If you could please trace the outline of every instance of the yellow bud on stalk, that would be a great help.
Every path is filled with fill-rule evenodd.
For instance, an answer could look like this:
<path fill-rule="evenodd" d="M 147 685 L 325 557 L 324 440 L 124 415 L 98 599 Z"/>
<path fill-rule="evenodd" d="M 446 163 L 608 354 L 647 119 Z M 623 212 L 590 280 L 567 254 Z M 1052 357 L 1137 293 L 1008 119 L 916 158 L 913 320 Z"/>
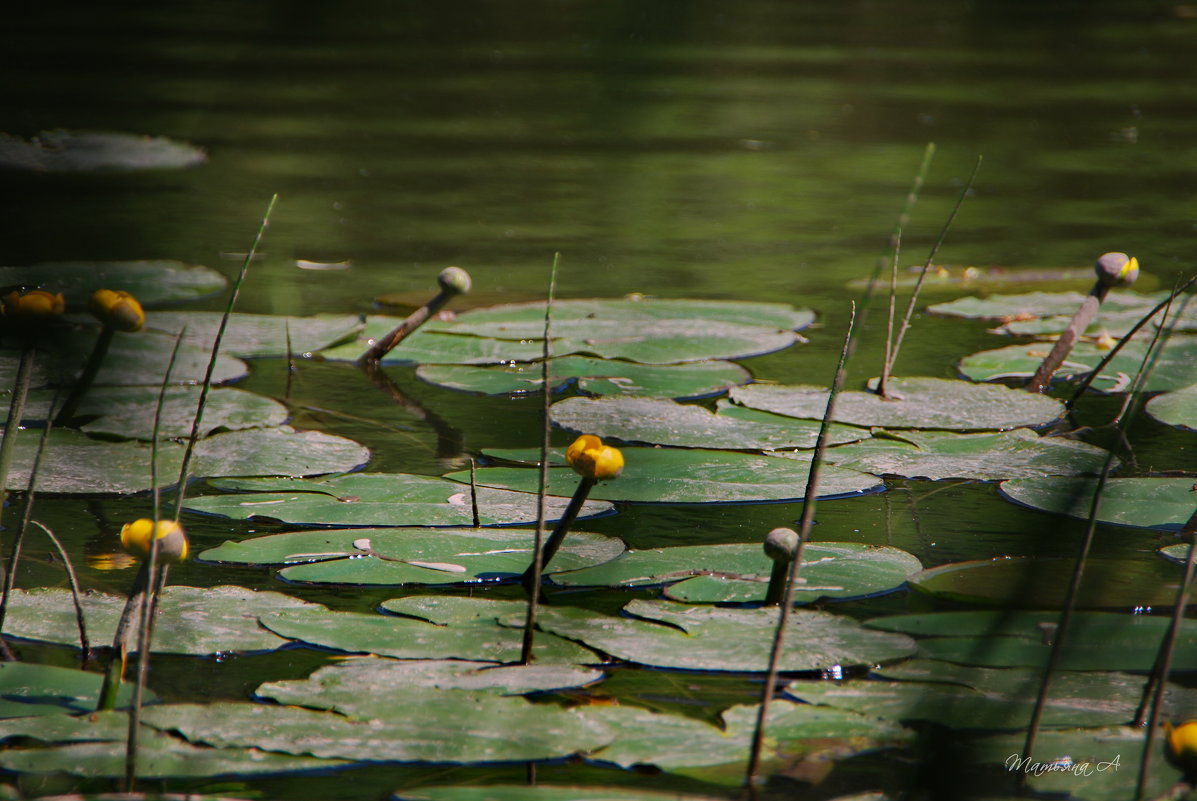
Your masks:
<path fill-rule="evenodd" d="M 580 475 L 597 481 L 618 478 L 624 466 L 623 454 L 616 448 L 603 445 L 599 437 L 592 435 L 582 435 L 575 440 L 567 450 L 566 459 L 571 468 Z"/>
<path fill-rule="evenodd" d="M 143 518 L 123 526 L 120 535 L 122 545 L 128 550 L 148 554 L 151 546 L 151 533 L 158 542 L 158 559 L 163 562 L 173 562 L 186 559 L 189 552 L 189 544 L 182 526 L 177 521 L 165 520 L 158 521 L 156 529 L 153 520 Z"/>
<path fill-rule="evenodd" d="M 145 314 L 139 301 L 128 292 L 118 290 L 100 289 L 93 292 L 88 309 L 103 325 L 120 331 L 135 332 L 141 329 L 145 322 Z"/>
<path fill-rule="evenodd" d="M 27 291 L 23 294 L 14 290 L 4 297 L 2 304 L 5 317 L 20 318 L 35 318 L 61 315 L 65 309 L 65 302 L 62 294 L 36 289 Z"/>

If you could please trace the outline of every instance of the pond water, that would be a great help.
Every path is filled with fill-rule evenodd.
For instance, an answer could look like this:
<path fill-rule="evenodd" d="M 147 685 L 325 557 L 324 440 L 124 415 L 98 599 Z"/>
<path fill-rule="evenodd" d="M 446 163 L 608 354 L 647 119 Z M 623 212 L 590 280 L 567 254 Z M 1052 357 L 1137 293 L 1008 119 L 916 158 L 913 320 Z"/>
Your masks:
<path fill-rule="evenodd" d="M 273 192 L 281 197 L 238 304 L 239 311 L 283 314 L 366 313 L 383 294 L 422 301 L 446 264 L 469 269 L 475 291 L 453 307 L 542 299 L 556 252 L 559 297 L 654 296 L 788 302 L 817 312 L 809 344 L 743 361 L 759 381 L 828 384 L 858 280 L 874 270 L 929 141 L 938 150 L 902 245 L 902 264 L 920 264 L 980 157 L 981 171 L 937 259 L 944 264 L 1012 270 L 1087 266 L 1102 252 L 1122 249 L 1139 257 L 1147 283 L 1165 286 L 1192 269 L 1197 222 L 1197 13 L 1187 4 L 855 2 L 651 2 L 253 3 L 90 4 L 70 1 L 9 9 L 0 37 L 0 131 L 25 137 L 53 128 L 151 133 L 203 146 L 208 163 L 183 171 L 80 174 L 5 173 L 0 252 L 4 264 L 162 258 L 212 266 L 232 276 Z M 481 398 L 429 386 L 401 367 L 390 371 L 399 388 L 453 429 L 450 440 L 424 417 L 394 404 L 350 366 L 305 360 L 289 379 L 282 361 L 262 360 L 241 386 L 297 402 L 296 426 L 343 434 L 372 448 L 370 470 L 442 474 L 485 448 L 534 446 L 540 400 Z M 885 493 L 819 504 L 815 539 L 895 545 L 916 555 L 925 565 L 1020 554 L 1071 556 L 1082 526 L 1000 501 L 992 484 L 895 480 Z M 775 525 L 795 525 L 800 504 L 630 507 L 585 528 L 620 537 L 632 547 L 759 541 Z M 222 791 L 308 798 L 373 798 L 423 785 L 524 780 L 524 767 L 380 767 L 323 776 L 221 784 Z M 297 650 L 221 661 L 162 659 L 150 684 L 166 700 L 245 698 L 261 681 L 306 676 L 329 655 Z M 951 377 L 961 356 L 1004 344 L 983 323 L 918 316 L 897 368 L 900 374 Z M 140 498 L 47 500 L 38 515 L 77 553 L 97 556 L 113 550 L 115 528 L 149 508 Z M 760 683 L 747 677 L 687 676 L 692 698 L 676 691 L 674 674 L 629 670 L 619 677 L 628 698 L 709 717 L 731 702 L 751 703 Z M 855 759 L 821 785 L 780 777 L 769 788 L 775 798 L 827 798 L 854 790 L 937 785 L 899 756 Z M 338 608 L 364 611 L 405 591 L 287 588 L 262 570 L 189 563 L 173 571 L 174 583 L 283 589 Z M 700 781 L 567 764 L 541 766 L 541 781 L 728 792 Z M 1137 431 L 1140 463 L 1161 470 L 1197 470 L 1191 437 L 1145 421 Z M 1094 555 L 1146 560 L 1171 534 L 1101 527 Z M 885 315 L 874 303 L 848 374 L 853 386 L 879 371 Z M 189 516 L 187 528 L 200 548 L 271 528 Z M 922 608 L 927 600 L 903 593 L 836 607 L 858 618 Z M 133 571 L 98 570 L 95 559 L 80 567 L 85 586 L 124 592 Z M 57 566 L 33 560 L 19 579 L 22 586 L 60 582 Z M 631 593 L 576 592 L 576 602 L 614 611 Z M 1081 424 L 1109 418 L 1119 402 L 1096 397 L 1079 412 Z M 63 789 L 70 780 L 20 778 L 30 794 Z M 927 303 L 971 293 L 969 287 L 931 287 Z M 30 648 L 32 657 L 69 664 L 65 650 Z"/>

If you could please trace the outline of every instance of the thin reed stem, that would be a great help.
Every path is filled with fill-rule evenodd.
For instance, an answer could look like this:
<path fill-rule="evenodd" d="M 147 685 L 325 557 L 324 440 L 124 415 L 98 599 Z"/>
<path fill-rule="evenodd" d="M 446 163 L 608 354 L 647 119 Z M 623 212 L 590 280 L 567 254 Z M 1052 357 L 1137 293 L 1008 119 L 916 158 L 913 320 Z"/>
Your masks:
<path fill-rule="evenodd" d="M 83 664 L 87 664 L 90 659 L 90 645 L 87 633 L 84 612 L 80 600 L 80 593 L 78 579 L 69 556 L 59 540 L 51 530 L 39 521 L 31 520 L 31 524 L 39 527 L 50 540 L 58 552 L 64 566 L 71 592 L 73 604 L 75 609 L 77 626 L 79 633 Z"/>

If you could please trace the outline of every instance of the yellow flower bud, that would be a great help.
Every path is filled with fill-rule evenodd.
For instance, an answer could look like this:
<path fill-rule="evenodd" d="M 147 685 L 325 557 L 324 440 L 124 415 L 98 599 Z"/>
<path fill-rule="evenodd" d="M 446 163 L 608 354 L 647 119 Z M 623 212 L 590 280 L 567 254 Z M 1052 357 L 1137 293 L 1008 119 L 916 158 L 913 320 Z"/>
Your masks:
<path fill-rule="evenodd" d="M 1165 723 L 1167 755 L 1172 762 L 1187 773 L 1197 772 L 1197 721 L 1191 720 L 1174 727 L 1170 721 Z"/>
<path fill-rule="evenodd" d="M 4 316 L 19 318 L 30 318 L 45 317 L 61 315 L 66 307 L 63 294 L 34 289 L 22 294 L 15 290 L 9 293 L 2 301 Z"/>
<path fill-rule="evenodd" d="M 624 462 L 621 452 L 613 447 L 603 445 L 599 437 L 592 435 L 582 435 L 571 444 L 567 451 L 567 462 L 573 470 L 582 476 L 596 480 L 614 479 L 619 476 L 624 466 Z"/>
<path fill-rule="evenodd" d="M 189 547 L 185 532 L 179 523 L 169 520 L 160 520 L 157 525 L 155 537 L 158 541 L 158 557 L 160 561 L 167 562 L 179 561 L 188 558 Z M 129 550 L 148 554 L 151 546 L 151 532 L 155 531 L 153 520 L 143 518 L 123 526 L 120 535 L 122 546 Z"/>
<path fill-rule="evenodd" d="M 133 332 L 140 330 L 145 323 L 145 315 L 141 305 L 134 296 L 127 292 L 117 290 L 101 289 L 93 292 L 89 306 L 91 313 L 107 327 L 122 331 Z"/>

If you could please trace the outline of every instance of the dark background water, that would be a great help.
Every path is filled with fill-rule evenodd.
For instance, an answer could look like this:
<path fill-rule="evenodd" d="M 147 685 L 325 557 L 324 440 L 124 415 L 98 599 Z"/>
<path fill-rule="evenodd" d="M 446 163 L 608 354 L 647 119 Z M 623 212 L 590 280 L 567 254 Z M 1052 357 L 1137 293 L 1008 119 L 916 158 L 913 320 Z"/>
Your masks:
<path fill-rule="evenodd" d="M 261 261 L 252 270 L 239 307 L 243 311 L 302 314 L 369 310 L 379 294 L 428 292 L 445 264 L 468 268 L 480 303 L 542 297 L 554 252 L 561 252 L 561 296 L 653 295 L 786 301 L 820 313 L 809 345 L 747 363 L 759 378 L 827 383 L 851 298 L 847 283 L 870 273 L 887 240 L 928 141 L 939 149 L 903 245 L 903 263 L 920 263 L 980 155 L 982 170 L 940 254 L 944 263 L 1008 268 L 1084 266 L 1107 250 L 1128 250 L 1163 284 L 1192 267 L 1197 220 L 1197 5 L 1155 2 L 663 2 L 431 2 L 10 3 L 0 24 L 0 131 L 25 136 L 56 127 L 162 135 L 203 146 L 210 161 L 185 171 L 67 175 L 0 174 L 0 263 L 169 257 L 234 272 L 272 193 L 280 194 Z M 820 505 L 818 538 L 895 543 L 931 564 L 1016 553 L 1071 554 L 1073 526 L 999 501 L 993 487 L 892 483 L 888 494 Z M 307 364 L 295 381 L 299 400 L 405 426 L 399 433 L 307 413 L 295 421 L 358 438 L 376 451 L 371 468 L 438 473 L 435 431 L 365 391 L 360 374 L 331 365 Z M 703 541 L 752 541 L 799 516 L 797 504 L 756 507 L 634 508 L 592 526 L 641 547 Z M 458 427 L 466 450 L 533 444 L 537 402 L 477 399 L 427 387 L 399 370 L 395 380 Z M 898 371 L 950 376 L 960 355 L 1001 344 L 978 325 L 919 318 Z M 89 554 L 110 551 L 114 524 L 144 511 L 144 499 L 48 504 L 42 517 Z M 260 680 L 308 673 L 313 657 L 295 654 L 237 669 L 206 666 L 203 685 L 215 696 L 241 697 Z M 414 771 L 356 772 L 350 790 L 323 785 L 320 797 L 360 797 L 432 776 Z M 260 572 L 190 564 L 175 573 L 180 582 L 279 587 Z M 1146 451 L 1171 468 L 1192 463 L 1187 442 L 1157 427 L 1144 432 Z M 1095 549 L 1103 555 L 1147 554 L 1167 537 L 1103 530 Z M 866 324 L 854 379 L 877 372 L 879 314 Z M 201 546 L 246 534 L 247 526 L 196 519 L 190 529 Z M 356 609 L 396 593 L 309 592 L 305 595 Z M 276 393 L 284 378 L 281 364 L 259 363 L 246 386 Z M 155 687 L 165 696 L 196 693 L 168 685 L 196 668 L 167 662 Z M 127 574 L 85 568 L 85 584 L 123 589 Z M 352 263 L 348 271 L 302 271 L 296 260 Z M 32 565 L 27 581 L 57 581 L 57 569 Z M 859 612 L 905 608 L 901 595 Z"/>

